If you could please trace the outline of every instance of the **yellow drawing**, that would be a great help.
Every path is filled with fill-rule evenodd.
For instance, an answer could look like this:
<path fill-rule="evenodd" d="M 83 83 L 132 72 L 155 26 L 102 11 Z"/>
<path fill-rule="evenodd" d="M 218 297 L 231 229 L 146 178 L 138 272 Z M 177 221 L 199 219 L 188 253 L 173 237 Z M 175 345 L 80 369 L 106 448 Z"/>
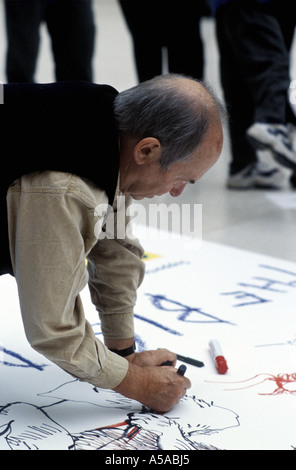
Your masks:
<path fill-rule="evenodd" d="M 164 255 L 152 254 L 154 253 L 145 252 L 143 258 L 144 261 L 150 261 L 150 260 L 158 258 L 163 256 Z"/>

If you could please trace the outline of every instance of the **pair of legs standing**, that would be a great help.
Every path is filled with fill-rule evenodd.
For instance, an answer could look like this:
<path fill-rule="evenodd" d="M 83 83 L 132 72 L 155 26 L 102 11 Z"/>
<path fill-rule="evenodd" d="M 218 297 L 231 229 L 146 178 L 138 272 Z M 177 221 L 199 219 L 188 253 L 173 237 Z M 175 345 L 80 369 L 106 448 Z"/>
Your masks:
<path fill-rule="evenodd" d="M 216 13 L 216 20 L 217 36 L 220 52 L 220 62 L 221 79 L 225 97 L 228 107 L 230 119 L 230 130 L 232 157 L 230 174 L 235 175 L 245 170 L 250 174 L 251 169 L 257 162 L 257 154 L 256 147 L 267 148 L 271 150 L 278 161 L 291 168 L 296 168 L 296 156 L 291 147 L 286 124 L 295 120 L 288 101 L 288 91 L 290 84 L 290 66 L 289 47 L 292 41 L 295 23 L 289 20 L 287 15 L 288 9 L 281 9 L 282 17 L 265 5 L 260 4 L 256 1 L 243 0 L 223 5 Z"/>
<path fill-rule="evenodd" d="M 8 45 L 6 65 L 7 82 L 33 82 L 39 48 L 40 34 L 40 26 L 42 22 L 46 23 L 50 35 L 55 64 L 55 73 L 57 81 L 76 80 L 92 81 L 92 60 L 94 48 L 95 27 L 91 0 L 5 0 L 5 14 Z"/>

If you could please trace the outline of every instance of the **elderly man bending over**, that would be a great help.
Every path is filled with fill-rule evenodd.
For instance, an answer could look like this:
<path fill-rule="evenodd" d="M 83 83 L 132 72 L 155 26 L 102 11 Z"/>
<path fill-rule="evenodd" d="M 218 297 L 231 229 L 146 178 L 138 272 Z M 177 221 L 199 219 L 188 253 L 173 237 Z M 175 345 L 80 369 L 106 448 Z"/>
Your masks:
<path fill-rule="evenodd" d="M 1 172 L 0 201 L 3 241 L 0 256 L 0 272 L 15 275 L 26 336 L 32 347 L 73 376 L 101 388 L 112 389 L 157 411 L 167 412 L 183 397 L 190 385 L 189 379 L 175 373 L 176 355 L 166 349 L 135 353 L 133 313 L 137 290 L 144 277 L 143 251 L 140 244 L 126 234 L 124 240 L 106 234 L 106 211 L 96 211 L 97 206 L 122 210 L 127 224 L 127 207 L 131 200 L 169 193 L 173 196 L 179 196 L 187 184 L 199 180 L 216 162 L 221 152 L 223 137 L 221 118 L 223 111 L 219 102 L 209 90 L 199 82 L 182 76 L 169 75 L 156 78 L 121 93 L 109 86 L 78 82 L 45 84 L 18 84 L 4 85 L 4 105 L 0 107 L 2 142 L 7 162 Z M 101 320 L 104 344 L 96 338 L 84 314 L 80 293 L 87 283 Z M 118 195 L 124 196 L 125 206 L 118 208 Z M 172 362 L 173 366 L 159 366 L 166 361 Z"/>

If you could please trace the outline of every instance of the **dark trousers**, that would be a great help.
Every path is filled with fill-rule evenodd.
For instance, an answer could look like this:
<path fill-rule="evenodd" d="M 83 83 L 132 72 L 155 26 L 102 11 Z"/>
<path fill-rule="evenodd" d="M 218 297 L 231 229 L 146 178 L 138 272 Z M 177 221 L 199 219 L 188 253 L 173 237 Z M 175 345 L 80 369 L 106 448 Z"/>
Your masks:
<path fill-rule="evenodd" d="M 290 84 L 289 69 L 289 55 L 287 47 L 289 40 L 290 32 L 286 31 L 284 39 L 280 23 L 274 11 L 258 5 L 256 1 L 243 0 L 239 2 L 230 3 L 219 8 L 216 14 L 216 24 L 217 36 L 220 53 L 220 64 L 221 80 L 230 118 L 230 133 L 233 159 L 231 166 L 231 173 L 235 173 L 256 160 L 256 154 L 249 144 L 246 138 L 246 130 L 255 122 L 281 123 L 286 124 L 290 110 L 287 100 L 287 92 Z"/>
<path fill-rule="evenodd" d="M 5 0 L 6 23 L 8 44 L 6 70 L 8 82 L 33 82 L 39 46 L 39 32 L 41 23 L 45 22 L 49 31 L 55 63 L 55 73 L 57 81 L 76 80 L 92 81 L 92 60 L 94 49 L 95 26 L 94 24 L 91 0 Z"/>
<path fill-rule="evenodd" d="M 167 48 L 169 72 L 184 74 L 199 79 L 203 78 L 203 65 L 204 59 L 203 46 L 200 34 L 200 20 L 205 12 L 205 0 L 185 0 L 181 1 L 161 0 L 120 0 L 120 4 L 133 39 L 134 51 L 139 81 L 141 82 L 162 74 L 162 47 Z"/>

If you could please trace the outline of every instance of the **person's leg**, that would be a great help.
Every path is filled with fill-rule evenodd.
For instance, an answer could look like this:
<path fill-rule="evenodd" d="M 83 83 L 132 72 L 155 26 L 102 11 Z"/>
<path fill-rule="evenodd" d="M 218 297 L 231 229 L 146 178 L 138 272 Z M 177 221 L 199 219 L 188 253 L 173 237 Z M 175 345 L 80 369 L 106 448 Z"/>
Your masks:
<path fill-rule="evenodd" d="M 203 12 L 200 1 L 186 0 L 182 2 L 173 2 L 164 0 L 165 10 L 165 16 L 163 21 L 166 23 L 166 36 L 163 40 L 168 49 L 169 69 L 170 73 L 181 73 L 199 79 L 203 79 L 204 57 L 203 45 L 200 30 L 200 23 Z"/>
<path fill-rule="evenodd" d="M 247 138 L 246 132 L 253 122 L 254 116 L 254 104 L 253 97 L 250 91 L 244 75 L 241 70 L 240 61 L 237 57 L 236 48 L 229 32 L 231 30 L 232 18 L 232 13 L 231 8 L 225 7 L 221 7 L 216 14 L 216 32 L 220 58 L 220 77 L 229 116 L 229 130 L 231 150 L 232 157 L 230 167 L 230 174 L 228 180 L 228 187 L 233 188 L 247 188 L 260 186 L 269 187 L 281 187 L 283 180 L 282 174 L 271 161 L 269 165 L 261 163 L 256 151 Z"/>
<path fill-rule="evenodd" d="M 291 49 L 294 37 L 295 32 L 296 20 L 294 16 L 295 15 L 291 15 L 290 8 L 290 2 L 288 5 L 288 0 L 282 0 L 279 5 L 277 1 L 273 9 L 274 14 L 279 24 L 284 40 L 290 58 L 291 63 Z M 295 126 L 296 124 L 296 108 L 295 103 L 290 103 L 288 96 L 287 97 L 287 111 L 286 122 L 291 123 Z"/>
<path fill-rule="evenodd" d="M 292 148 L 286 124 L 287 108 L 287 91 L 290 83 L 289 76 L 289 57 L 279 24 L 274 16 L 264 7 L 259 7 L 257 2 L 247 2 L 243 1 L 229 4 L 224 7 L 227 14 L 227 27 L 229 39 L 233 44 L 233 50 L 250 93 L 253 99 L 254 111 L 253 123 L 247 131 L 247 135 L 254 148 L 264 148 L 272 150 L 274 158 L 282 165 L 292 168 L 296 168 L 296 155 Z"/>
<path fill-rule="evenodd" d="M 8 83 L 19 82 L 33 82 L 39 46 L 39 29 L 42 21 L 47 0 L 28 0 L 24 1 L 14 0 L 5 0 L 5 15 L 7 36 L 8 44 L 6 62 L 6 72 Z"/>
<path fill-rule="evenodd" d="M 256 152 L 249 143 L 246 137 L 246 131 L 253 122 L 254 110 L 253 100 L 243 75 L 235 52 L 233 49 L 233 42 L 229 34 L 228 17 L 230 10 L 222 7 L 218 11 L 216 17 L 216 32 L 219 51 L 220 61 L 219 65 L 220 69 L 220 75 L 225 101 L 229 116 L 229 130 L 231 145 L 232 157 L 230 171 L 231 175 L 237 173 L 256 161 Z"/>
<path fill-rule="evenodd" d="M 290 60 L 291 58 L 291 48 L 293 41 L 295 33 L 296 20 L 294 15 L 291 15 L 290 6 L 291 5 L 289 0 L 283 0 L 274 6 L 274 13 L 279 23 L 284 39 L 287 49 L 290 54 Z M 292 124 L 291 130 L 295 135 L 296 117 L 296 108 L 295 103 L 291 103 L 288 100 L 287 111 L 287 122 Z M 291 176 L 290 181 L 293 188 L 296 188 L 296 171 L 294 171 Z M 295 141 L 295 137 L 292 136 L 292 142 Z"/>
<path fill-rule="evenodd" d="M 289 59 L 279 25 L 275 18 L 270 14 L 266 13 L 264 9 L 256 7 L 257 2 L 242 2 L 228 4 L 224 8 L 224 18 L 227 17 L 227 31 L 229 42 L 232 42 L 232 49 L 249 90 L 253 98 L 254 108 L 254 122 L 285 123 L 286 109 L 286 94 L 289 84 Z"/>
<path fill-rule="evenodd" d="M 160 39 L 160 30 L 161 3 L 154 0 L 141 0 L 141 2 L 132 0 L 120 0 L 120 5 L 127 25 L 132 37 L 134 54 L 139 81 L 142 82 L 150 79 L 162 73 L 162 45 Z"/>
<path fill-rule="evenodd" d="M 92 0 L 57 0 L 50 3 L 47 10 L 46 17 L 47 26 L 51 37 L 52 45 L 56 68 L 56 77 L 57 81 L 77 80 L 88 81 L 93 81 L 92 62 L 94 50 L 95 27 L 92 6 Z"/>

